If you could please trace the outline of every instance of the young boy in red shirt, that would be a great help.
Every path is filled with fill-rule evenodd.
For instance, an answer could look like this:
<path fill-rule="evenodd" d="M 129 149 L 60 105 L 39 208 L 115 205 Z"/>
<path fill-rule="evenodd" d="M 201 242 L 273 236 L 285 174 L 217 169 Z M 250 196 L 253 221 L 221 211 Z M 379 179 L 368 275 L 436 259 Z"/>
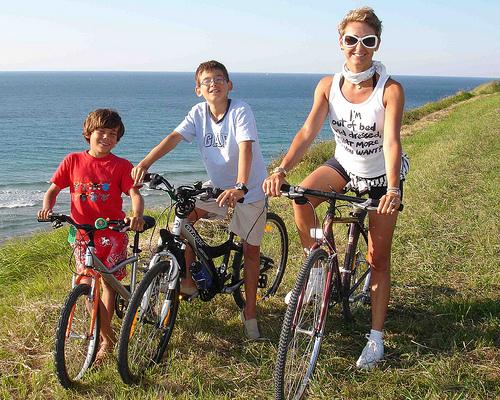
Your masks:
<path fill-rule="evenodd" d="M 132 215 L 129 220 L 131 230 L 140 231 L 143 227 L 143 198 L 130 175 L 133 166 L 130 162 L 111 153 L 124 133 L 125 129 L 118 112 L 108 109 L 98 109 L 88 114 L 83 125 L 83 135 L 89 144 L 89 150 L 67 155 L 61 163 L 51 179 L 51 185 L 44 196 L 42 209 L 38 213 L 38 218 L 45 219 L 51 214 L 59 192 L 66 187 L 70 187 L 71 205 L 71 215 L 76 223 L 93 225 L 97 218 L 125 219 L 125 214 L 122 208 L 122 192 L 130 196 L 132 205 Z M 106 267 L 110 267 L 127 257 L 128 235 L 107 229 L 95 232 L 96 254 Z M 95 361 L 101 362 L 108 353 L 112 352 L 115 338 L 111 325 L 111 319 L 114 311 L 115 291 L 103 281 L 100 307 L 101 329 L 99 350 Z M 85 254 L 86 244 L 83 235 L 78 235 L 74 246 L 78 273 L 85 269 Z M 115 277 L 120 280 L 126 276 L 126 270 L 115 272 Z"/>

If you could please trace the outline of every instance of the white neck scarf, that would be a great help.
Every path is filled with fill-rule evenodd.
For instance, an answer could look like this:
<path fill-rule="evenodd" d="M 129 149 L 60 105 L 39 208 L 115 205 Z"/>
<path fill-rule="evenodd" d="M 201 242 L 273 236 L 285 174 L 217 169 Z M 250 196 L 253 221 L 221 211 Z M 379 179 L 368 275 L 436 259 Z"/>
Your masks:
<path fill-rule="evenodd" d="M 366 70 L 358 73 L 354 73 L 349 70 L 345 61 L 342 70 L 342 74 L 346 80 L 354 84 L 358 84 L 369 79 L 376 73 L 380 75 L 386 74 L 386 70 L 384 65 L 379 61 L 372 60 L 372 66 Z"/>

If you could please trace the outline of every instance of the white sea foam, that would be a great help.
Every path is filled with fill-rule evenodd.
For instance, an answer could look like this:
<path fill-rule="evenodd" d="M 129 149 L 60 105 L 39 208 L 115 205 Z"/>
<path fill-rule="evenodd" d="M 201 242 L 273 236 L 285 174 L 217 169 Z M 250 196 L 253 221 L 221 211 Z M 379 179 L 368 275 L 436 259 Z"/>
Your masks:
<path fill-rule="evenodd" d="M 0 190 L 0 209 L 10 209 L 28 207 L 33 207 L 42 203 L 44 192 L 40 190 L 28 190 L 11 189 L 7 190 Z"/>

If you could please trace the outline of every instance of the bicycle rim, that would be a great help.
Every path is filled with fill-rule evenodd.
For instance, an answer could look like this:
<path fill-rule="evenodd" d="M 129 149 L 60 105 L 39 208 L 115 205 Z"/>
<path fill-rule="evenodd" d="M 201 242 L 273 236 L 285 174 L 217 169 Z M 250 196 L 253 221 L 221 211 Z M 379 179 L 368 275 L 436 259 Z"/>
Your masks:
<path fill-rule="evenodd" d="M 57 376 L 62 386 L 66 388 L 73 386 L 74 383 L 82 379 L 84 374 L 94 361 L 97 353 L 99 340 L 99 312 L 97 316 L 92 334 L 89 334 L 91 323 L 91 315 L 90 310 L 92 306 L 88 300 L 91 289 L 90 285 L 82 284 L 74 288 L 68 297 L 62 309 L 56 333 L 55 352 L 55 363 Z"/>
<path fill-rule="evenodd" d="M 257 290 L 257 302 L 265 299 L 275 294 L 282 280 L 285 270 L 288 254 L 288 237 L 286 227 L 282 219 L 278 215 L 268 212 L 260 249 L 260 271 L 259 282 Z M 244 307 L 246 299 L 244 285 L 242 285 L 233 295 L 237 304 L 240 308 Z M 238 273 L 235 281 L 240 280 L 240 274 L 243 270 L 243 267 Z"/>
<path fill-rule="evenodd" d="M 322 249 L 316 249 L 310 254 L 300 271 L 287 308 L 281 332 L 278 350 L 278 357 L 275 374 L 276 399 L 299 399 L 303 397 L 317 362 L 324 331 L 326 317 L 320 322 L 320 314 L 323 307 L 328 307 L 328 301 L 325 297 L 326 278 L 329 269 L 328 254 Z"/>
<path fill-rule="evenodd" d="M 288 237 L 286 227 L 282 219 L 277 215 L 273 213 L 268 213 L 261 245 L 261 269 L 265 270 L 263 272 L 267 277 L 267 285 L 261 294 L 263 298 L 270 296 L 275 294 L 280 284 L 284 274 L 288 255 Z M 268 263 L 272 260 L 272 267 Z"/>
<path fill-rule="evenodd" d="M 162 262 L 157 264 L 147 273 L 134 293 L 125 317 L 120 335 L 118 354 L 118 365 L 120 374 L 124 382 L 130 384 L 141 380 L 147 370 L 155 364 L 160 362 L 172 333 L 179 303 L 179 288 L 177 282 L 174 290 L 167 290 L 170 270 L 168 263 Z"/>

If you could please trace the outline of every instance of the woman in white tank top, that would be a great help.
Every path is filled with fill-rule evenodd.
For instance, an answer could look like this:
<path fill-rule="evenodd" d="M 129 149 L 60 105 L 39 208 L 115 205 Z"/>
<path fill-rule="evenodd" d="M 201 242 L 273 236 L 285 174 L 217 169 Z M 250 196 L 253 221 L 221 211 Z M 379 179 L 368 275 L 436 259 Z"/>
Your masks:
<path fill-rule="evenodd" d="M 288 171 L 298 164 L 317 135 L 327 117 L 336 141 L 335 156 L 304 179 L 300 186 L 325 191 L 333 190 L 341 192 L 348 182 L 357 186 L 361 182 L 371 185 L 370 198 L 380 198 L 380 204 L 376 212 L 369 212 L 369 256 L 372 267 L 372 329 L 366 346 L 356 364 L 361 368 L 370 368 L 383 358 L 383 327 L 387 312 L 390 290 L 390 257 L 393 234 L 401 201 L 402 182 L 405 178 L 409 165 L 407 157 L 403 154 L 400 138 L 400 130 L 404 104 L 404 92 L 402 86 L 387 75 L 383 64 L 373 60 L 373 55 L 380 45 L 381 22 L 371 8 L 363 7 L 349 12 L 339 24 L 339 46 L 345 57 L 345 63 L 341 73 L 322 78 L 316 87 L 313 106 L 303 126 L 297 133 L 279 167 L 264 181 L 263 188 L 269 196 L 280 196 L 279 189 Z M 309 248 L 314 242 L 309 233 L 315 222 L 311 205 L 294 205 L 295 218 L 303 248 Z M 321 200 L 316 198 L 309 198 L 310 203 L 316 208 Z"/>

